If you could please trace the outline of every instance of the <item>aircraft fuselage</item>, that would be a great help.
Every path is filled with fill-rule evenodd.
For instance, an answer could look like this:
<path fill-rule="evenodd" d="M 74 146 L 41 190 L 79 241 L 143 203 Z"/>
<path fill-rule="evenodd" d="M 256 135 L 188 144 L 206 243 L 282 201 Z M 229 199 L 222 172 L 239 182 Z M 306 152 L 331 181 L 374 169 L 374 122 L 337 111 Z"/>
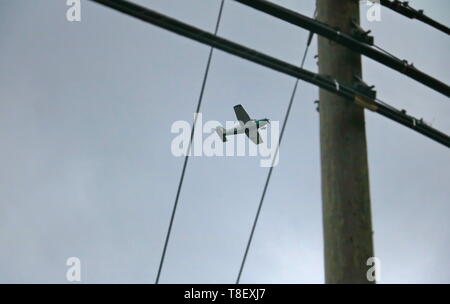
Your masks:
<path fill-rule="evenodd" d="M 232 135 L 241 134 L 245 132 L 245 129 L 247 129 L 251 132 L 260 128 L 262 128 L 268 124 L 268 121 L 265 119 L 257 120 L 253 119 L 244 124 L 241 122 L 237 122 L 237 124 L 233 127 L 225 130 L 224 134 L 227 135 Z"/>

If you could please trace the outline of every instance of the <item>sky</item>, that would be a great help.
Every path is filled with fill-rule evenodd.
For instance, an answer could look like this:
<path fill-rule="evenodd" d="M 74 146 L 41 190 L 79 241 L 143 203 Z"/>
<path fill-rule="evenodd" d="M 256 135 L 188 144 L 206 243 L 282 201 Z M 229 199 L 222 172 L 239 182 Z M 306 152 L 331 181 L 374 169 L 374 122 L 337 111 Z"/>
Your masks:
<path fill-rule="evenodd" d="M 178 120 L 192 121 L 210 48 L 86 0 L 81 0 L 81 22 L 68 22 L 66 18 L 67 4 L 58 0 L 0 0 L 0 238 L 0 283 L 67 283 L 67 258 L 76 256 L 81 262 L 81 283 L 154 283 L 183 162 L 171 153 L 172 124 Z M 381 262 L 380 283 L 450 283 L 450 199 L 450 154 L 448 148 L 379 115 L 366 111 L 366 119 L 375 255 Z M 301 80 L 280 151 L 279 165 L 275 167 L 240 283 L 324 283 L 319 145 L 319 122 L 314 103 L 319 89 Z M 260 157 L 204 157 L 190 158 L 160 282 L 165 283 L 235 283 L 268 169 L 259 166 Z M 295 79 L 220 51 L 214 51 L 201 111 L 205 120 L 234 120 L 233 105 L 242 104 L 252 117 L 282 121 Z M 361 3 L 362 27 L 372 30 L 376 44 L 446 83 L 450 83 L 449 61 L 450 43 L 446 35 L 428 26 L 383 8 L 380 22 L 369 22 L 365 17 L 368 7 Z M 232 1 L 226 0 L 218 35 L 298 65 L 309 33 Z M 376 85 L 379 99 L 427 121 L 446 134 L 450 133 L 450 104 L 448 98 L 368 58 L 363 58 L 363 73 L 365 82 Z M 208 31 L 214 31 L 220 0 L 135 0 L 140 4 Z M 409 4 L 448 25 L 450 2 L 446 0 L 411 0 Z M 309 16 L 313 16 L 315 1 L 276 0 L 279 4 Z M 304 68 L 316 72 L 316 38 L 314 40 Z"/>

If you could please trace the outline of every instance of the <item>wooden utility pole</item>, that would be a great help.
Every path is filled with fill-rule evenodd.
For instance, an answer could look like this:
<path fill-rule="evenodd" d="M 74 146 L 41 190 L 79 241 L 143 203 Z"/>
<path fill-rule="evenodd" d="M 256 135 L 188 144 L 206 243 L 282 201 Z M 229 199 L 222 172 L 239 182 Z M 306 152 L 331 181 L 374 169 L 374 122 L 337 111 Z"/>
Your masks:
<path fill-rule="evenodd" d="M 367 153 L 364 112 L 363 108 L 320 88 L 319 97 L 321 162 L 325 269 L 325 283 L 370 283 L 366 276 L 370 266 L 366 265 L 368 259 L 373 256 L 373 249 Z M 323 75 L 329 75 L 341 83 L 349 86 L 353 86 L 355 75 L 361 77 L 362 72 L 360 55 L 325 38 L 318 37 L 319 73 Z M 317 0 L 317 16 L 318 20 L 337 28 L 342 32 L 350 33 L 352 20 L 359 24 L 359 0 Z"/>

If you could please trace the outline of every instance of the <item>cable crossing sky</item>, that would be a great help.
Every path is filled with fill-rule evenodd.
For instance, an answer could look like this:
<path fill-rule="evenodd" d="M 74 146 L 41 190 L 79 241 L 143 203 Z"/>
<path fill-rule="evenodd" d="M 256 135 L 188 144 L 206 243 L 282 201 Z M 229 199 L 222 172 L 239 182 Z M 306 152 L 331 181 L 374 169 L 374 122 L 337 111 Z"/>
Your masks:
<path fill-rule="evenodd" d="M 370 58 L 403 74 L 449 97 L 450 97 L 450 87 L 446 84 L 435 78 L 419 70 L 406 60 L 402 60 L 380 51 L 365 42 L 361 41 L 326 24 L 268 1 L 262 0 L 233 0 L 282 20 L 310 31 L 334 41 Z"/>
<path fill-rule="evenodd" d="M 178 186 L 175 201 L 172 212 L 167 233 L 166 236 L 162 254 L 155 282 L 155 285 L 159 283 L 161 273 L 167 249 L 175 216 L 182 187 L 187 166 L 194 135 L 198 114 L 200 111 L 201 106 L 208 76 L 213 53 L 214 48 L 211 47 L 209 54 L 200 92 L 194 118 L 193 126 L 191 131 L 189 144 L 186 153 Z M 214 33 L 217 34 L 219 27 L 223 10 L 225 0 L 221 0 L 221 2 Z"/>
<path fill-rule="evenodd" d="M 413 8 L 409 5 L 408 1 L 400 1 L 396 0 L 392 1 L 388 0 L 380 0 L 380 4 L 402 15 L 411 19 L 416 19 L 435 28 L 435 29 L 439 30 L 448 35 L 450 34 L 450 29 L 446 26 L 439 22 L 425 15 L 424 10 L 417 10 Z"/>
<path fill-rule="evenodd" d="M 255 230 L 259 217 L 263 204 L 268 187 L 272 174 L 274 167 L 274 162 L 277 156 L 285 130 L 290 113 L 296 95 L 299 79 L 296 79 L 291 95 L 287 110 L 285 116 L 282 127 L 278 143 L 276 147 L 275 155 L 273 159 L 272 164 L 269 170 L 263 190 L 252 227 L 245 251 L 238 274 L 236 281 L 236 284 L 239 284 L 251 244 Z M 303 68 L 311 42 L 314 34 L 310 33 L 307 42 L 301 63 L 301 67 Z"/>
<path fill-rule="evenodd" d="M 418 119 L 407 114 L 406 112 L 398 110 L 356 88 L 349 87 L 341 84 L 335 79 L 309 71 L 233 42 L 164 15 L 152 10 L 124 0 L 91 0 L 149 23 L 186 37 L 237 56 L 305 81 L 334 93 L 345 98 L 351 102 L 384 116 L 420 133 L 425 136 L 450 148 L 450 137 L 426 124 L 422 119 Z M 252 0 L 255 2 L 263 2 L 259 0 Z M 391 59 L 393 57 L 383 54 Z M 245 0 L 234 0 L 242 2 Z M 371 47 L 370 50 L 375 51 Z M 442 84 L 447 88 L 446 84 Z"/>

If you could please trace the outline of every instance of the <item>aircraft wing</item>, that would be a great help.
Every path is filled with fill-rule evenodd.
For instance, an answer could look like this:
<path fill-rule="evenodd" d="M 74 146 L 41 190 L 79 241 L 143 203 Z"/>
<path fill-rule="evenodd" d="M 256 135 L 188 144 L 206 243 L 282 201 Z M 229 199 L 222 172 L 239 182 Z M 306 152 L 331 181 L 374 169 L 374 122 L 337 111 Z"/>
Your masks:
<path fill-rule="evenodd" d="M 245 132 L 248 137 L 257 145 L 261 143 L 263 143 L 263 141 L 261 137 L 256 129 L 254 130 L 245 129 Z"/>
<path fill-rule="evenodd" d="M 234 106 L 234 109 L 237 119 L 244 124 L 251 120 L 249 116 L 242 106 L 243 105 L 239 105 L 241 104 Z"/>

